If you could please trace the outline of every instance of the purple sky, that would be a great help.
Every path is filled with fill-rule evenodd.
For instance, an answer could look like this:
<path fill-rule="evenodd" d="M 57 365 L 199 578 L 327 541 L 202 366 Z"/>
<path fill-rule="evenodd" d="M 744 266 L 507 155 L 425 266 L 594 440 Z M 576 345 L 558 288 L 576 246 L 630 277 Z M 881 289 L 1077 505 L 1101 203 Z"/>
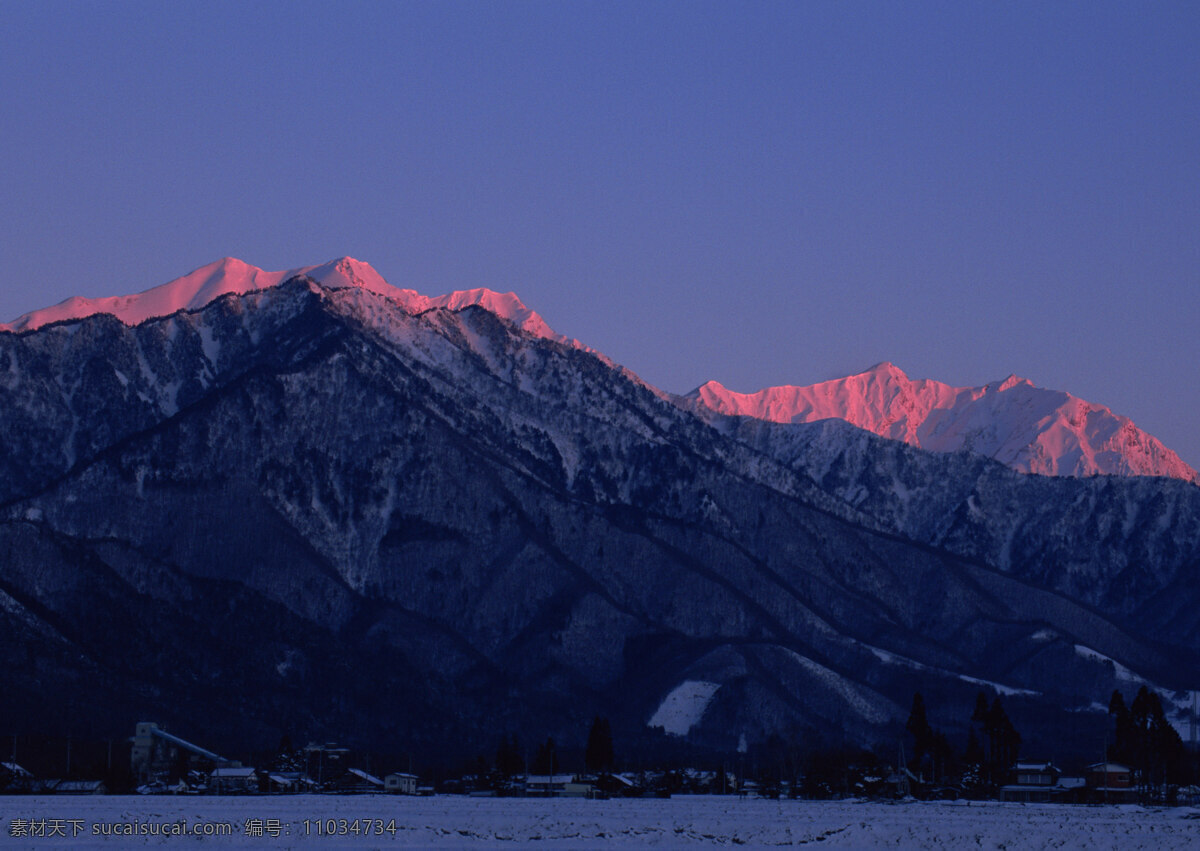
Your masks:
<path fill-rule="evenodd" d="M 272 270 L 349 255 L 371 262 L 391 283 L 431 294 L 478 286 L 515 291 L 557 330 L 586 341 L 665 389 L 683 392 L 712 377 L 738 391 L 838 377 L 889 359 L 915 376 L 973 386 L 1014 373 L 1114 408 L 1200 467 L 1200 6 L 1195 3 L 381 3 L 45 2 L 0 2 L 0 322 L 74 294 L 97 296 L 143 290 L 228 254 Z"/>

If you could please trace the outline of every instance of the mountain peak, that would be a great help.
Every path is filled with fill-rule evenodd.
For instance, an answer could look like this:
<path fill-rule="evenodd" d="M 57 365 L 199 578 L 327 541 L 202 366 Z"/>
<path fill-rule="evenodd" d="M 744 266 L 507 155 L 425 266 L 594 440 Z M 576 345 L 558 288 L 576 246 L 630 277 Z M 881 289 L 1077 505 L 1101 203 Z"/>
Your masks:
<path fill-rule="evenodd" d="M 28 313 L 10 323 L 0 326 L 0 331 L 31 331 L 50 323 L 76 320 L 99 314 L 111 314 L 126 325 L 135 325 L 155 317 L 168 315 L 184 310 L 198 309 L 224 295 L 231 293 L 242 294 L 276 285 L 297 272 L 267 272 L 233 257 L 225 257 L 196 269 L 184 276 L 162 285 L 131 295 L 112 296 L 97 298 L 71 297 L 56 305 Z"/>
<path fill-rule="evenodd" d="M 369 264 L 348 256 L 344 256 L 320 265 L 299 270 L 323 285 L 330 287 L 354 287 L 393 297 L 401 291 L 391 285 Z"/>
<path fill-rule="evenodd" d="M 206 265 L 201 269 L 246 269 L 251 268 L 249 264 L 236 257 L 229 256 L 225 256 L 214 262 Z"/>
<path fill-rule="evenodd" d="M 1010 390 L 1018 386 L 1027 386 L 1031 388 L 1035 387 L 1032 382 L 1027 379 L 1018 376 L 1014 374 L 1010 374 L 1007 378 L 995 385 L 998 392 Z"/>
<path fill-rule="evenodd" d="M 889 361 L 881 361 L 863 372 L 859 375 L 887 376 L 908 381 L 908 376 L 904 371 Z"/>
<path fill-rule="evenodd" d="M 434 298 L 391 285 L 369 264 L 348 255 L 321 264 L 280 271 L 266 271 L 234 257 L 224 257 L 165 284 L 131 295 L 94 298 L 72 297 L 54 306 L 30 312 L 7 324 L 0 324 L 0 331 L 31 331 L 50 323 L 79 320 L 96 314 L 110 314 L 129 326 L 185 310 L 197 310 L 225 295 L 247 293 L 274 287 L 295 276 L 305 275 L 328 289 L 358 288 L 395 300 L 406 311 L 416 313 L 436 308 L 458 310 L 477 305 L 510 321 L 529 333 L 580 347 L 578 343 L 554 332 L 539 314 L 530 309 L 512 292 L 500 293 L 484 288 L 457 291 Z"/>

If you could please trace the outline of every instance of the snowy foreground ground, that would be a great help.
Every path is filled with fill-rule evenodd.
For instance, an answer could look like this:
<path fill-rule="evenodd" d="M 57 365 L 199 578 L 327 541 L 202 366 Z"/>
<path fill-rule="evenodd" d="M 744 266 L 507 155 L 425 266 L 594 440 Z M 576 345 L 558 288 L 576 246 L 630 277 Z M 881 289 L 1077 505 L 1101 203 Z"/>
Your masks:
<path fill-rule="evenodd" d="M 885 803 L 742 800 L 725 797 L 681 796 L 666 800 L 475 799 L 462 797 L 403 798 L 382 796 L 208 797 L 40 797 L 0 796 L 1 847 L 40 848 L 236 847 L 241 848 L 528 848 L 679 847 L 717 845 L 760 847 L 821 843 L 822 847 L 867 848 L 1098 849 L 1200 849 L 1200 811 L 1192 808 L 1159 809 L 1134 806 L 1097 807 L 979 803 Z M 227 835 L 97 836 L 96 830 L 143 829 L 149 825 L 175 825 L 175 831 L 231 832 Z M 395 834 L 387 829 L 394 818 Z"/>

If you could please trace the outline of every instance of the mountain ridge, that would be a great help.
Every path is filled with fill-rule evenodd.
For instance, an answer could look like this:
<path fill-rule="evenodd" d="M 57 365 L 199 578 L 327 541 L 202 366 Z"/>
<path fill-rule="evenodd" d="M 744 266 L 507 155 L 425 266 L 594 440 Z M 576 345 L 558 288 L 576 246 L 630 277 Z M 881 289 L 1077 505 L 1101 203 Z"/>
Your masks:
<path fill-rule="evenodd" d="M 855 505 L 856 493 L 919 474 L 934 514 L 953 515 L 990 496 L 970 480 L 948 497 L 921 470 L 931 453 L 895 462 L 864 440 L 861 462 L 813 444 L 762 445 L 709 424 L 590 352 L 529 333 L 478 304 L 413 313 L 387 294 L 297 278 L 132 326 L 104 314 L 0 337 L 0 427 L 14 439 L 0 446 L 0 627 L 0 659 L 14 674 L 2 714 L 84 698 L 129 715 L 220 726 L 233 706 L 248 725 L 316 736 L 402 736 L 430 747 L 471 734 L 485 750 L 497 723 L 528 735 L 565 737 L 601 712 L 634 738 L 687 683 L 711 684 L 710 703 L 679 735 L 725 749 L 784 730 L 894 742 L 914 687 L 936 689 L 964 720 L 980 687 L 1034 713 L 1089 705 L 1110 693 L 1123 669 L 1183 689 L 1200 650 L 1189 624 L 1197 537 L 1173 519 L 1200 517 L 1193 487 L 1159 510 L 1154 480 L 1112 482 L 1110 503 L 1143 503 L 1132 537 L 1097 537 L 1129 556 L 1094 565 L 1088 599 L 1024 561 L 998 562 L 990 545 L 1014 527 L 991 523 L 988 544 L 960 555 L 897 511 L 893 500 Z M 1091 481 L 1039 477 L 1041 502 L 1053 502 L 1069 524 Z M 1157 618 L 1156 580 L 1177 591 L 1182 619 L 1159 645 L 1147 623 Z M 1156 572 L 1130 575 L 1143 537 L 1155 544 Z M 1092 742 L 1108 715 L 1089 709 L 1071 726 Z M 1143 584 L 1141 598 L 1118 605 L 1127 581 Z M 1122 526 L 1122 517 L 1102 505 L 1096 524 Z M 1024 507 L 1024 476 L 1002 477 Z M 975 526 L 948 529 L 970 540 Z"/>
<path fill-rule="evenodd" d="M 807 386 L 782 385 L 748 393 L 735 392 L 712 380 L 683 396 L 672 396 L 629 374 L 658 393 L 706 416 L 746 416 L 777 423 L 806 423 L 834 417 L 883 437 L 938 452 L 968 451 L 993 458 L 1021 472 L 1049 475 L 1085 476 L 1098 475 L 1166 476 L 1200 484 L 1200 474 L 1158 439 L 1138 428 L 1129 418 L 1065 392 L 1041 388 L 1016 375 L 975 387 L 956 387 L 931 379 L 912 379 L 891 362 L 883 361 L 860 373 Z M 555 331 L 513 292 L 501 293 L 485 288 L 465 289 L 434 297 L 391 285 L 367 263 L 348 257 L 284 271 L 269 272 L 227 256 L 167 283 L 136 294 L 89 299 L 75 296 L 51 307 L 36 310 L 0 326 L 0 332 L 29 332 L 55 322 L 69 322 L 106 312 L 128 326 L 184 310 L 198 310 L 220 297 L 270 289 L 298 275 L 310 278 L 325 288 L 355 288 L 387 297 L 411 314 L 438 308 L 458 310 L 477 305 L 509 321 L 528 333 L 588 351 L 611 364 L 605 355 Z"/>
<path fill-rule="evenodd" d="M 280 271 L 267 271 L 236 258 L 226 257 L 200 267 L 185 275 L 135 294 L 94 298 L 74 296 L 52 306 L 31 311 L 8 323 L 0 324 L 0 331 L 22 332 L 35 330 L 50 323 L 74 321 L 102 313 L 112 315 L 124 324 L 132 325 L 185 310 L 199 310 L 224 295 L 239 295 L 272 288 L 294 277 L 308 277 L 328 288 L 352 287 L 366 290 L 393 299 L 412 314 L 439 307 L 455 310 L 477 304 L 510 321 L 529 333 L 563 342 L 573 342 L 553 331 L 540 315 L 526 306 L 513 292 L 501 293 L 485 288 L 467 289 L 433 297 L 391 285 L 368 263 L 346 256 L 321 264 Z"/>
<path fill-rule="evenodd" d="M 968 451 L 990 457 L 1018 471 L 1046 475 L 1089 476 L 1098 474 L 1172 477 L 1200 484 L 1200 475 L 1160 441 L 1105 406 L 1079 399 L 1066 392 L 1041 388 L 1015 375 L 975 387 L 956 387 L 930 379 L 911 379 L 895 365 L 885 361 L 861 373 L 807 386 L 776 386 L 749 393 L 733 392 L 714 380 L 704 383 L 682 399 L 719 416 L 746 417 L 782 424 L 813 423 L 824 419 L 839 419 L 880 436 L 937 452 Z"/>

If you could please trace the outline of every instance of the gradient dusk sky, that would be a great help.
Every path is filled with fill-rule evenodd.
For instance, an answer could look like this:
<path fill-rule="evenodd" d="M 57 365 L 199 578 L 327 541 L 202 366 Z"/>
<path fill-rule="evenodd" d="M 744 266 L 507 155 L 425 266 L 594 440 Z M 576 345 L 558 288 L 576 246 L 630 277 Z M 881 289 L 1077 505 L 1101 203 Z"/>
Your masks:
<path fill-rule="evenodd" d="M 1200 466 L 1200 3 L 650 2 L 8 2 L 0 3 L 0 323 L 73 295 L 98 296 L 142 291 L 228 254 L 273 271 L 351 255 L 370 263 L 393 284 L 432 294 L 479 286 L 515 291 L 558 331 L 583 340 L 664 389 L 682 393 L 711 378 L 739 391 L 835 378 L 889 359 L 913 376 L 972 386 L 1013 374 L 1114 408 Z"/>

